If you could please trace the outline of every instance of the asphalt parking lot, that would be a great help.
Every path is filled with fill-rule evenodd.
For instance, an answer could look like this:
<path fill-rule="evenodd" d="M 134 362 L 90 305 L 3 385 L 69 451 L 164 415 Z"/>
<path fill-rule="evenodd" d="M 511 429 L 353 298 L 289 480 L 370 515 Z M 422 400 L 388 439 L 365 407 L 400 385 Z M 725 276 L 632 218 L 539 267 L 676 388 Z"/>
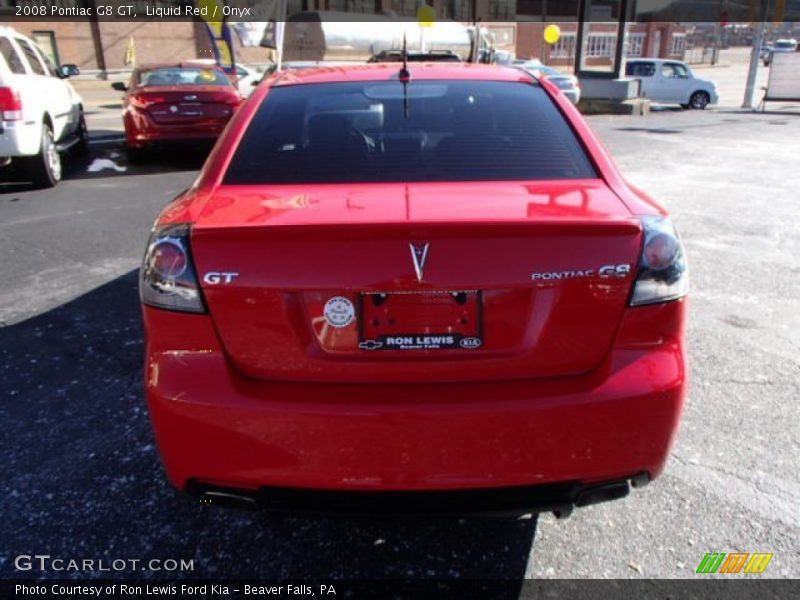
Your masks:
<path fill-rule="evenodd" d="M 800 110 L 797 105 L 762 114 L 726 109 L 701 112 L 662 110 L 645 117 L 600 116 L 589 118 L 629 179 L 668 206 L 686 242 L 692 277 L 690 343 L 692 385 L 679 438 L 662 479 L 618 502 L 579 510 L 568 520 L 558 521 L 548 514 L 536 519 L 427 519 L 413 520 L 282 516 L 242 513 L 202 505 L 175 494 L 167 485 L 157 456 L 142 395 L 142 336 L 135 276 L 150 224 L 164 204 L 193 181 L 203 156 L 167 156 L 148 166 L 129 165 L 115 137 L 119 125 L 94 126 L 93 157 L 69 164 L 65 180 L 54 190 L 36 191 L 13 185 L 0 185 L 0 382 L 4 448 L 0 476 L 7 491 L 0 495 L 0 576 L 13 577 L 15 555 L 45 553 L 61 557 L 195 559 L 193 577 L 420 578 L 672 578 L 691 577 L 706 552 L 772 552 L 774 556 L 765 576 L 800 577 L 800 490 L 797 398 L 800 394 L 800 291 L 797 140 L 800 136 Z"/>

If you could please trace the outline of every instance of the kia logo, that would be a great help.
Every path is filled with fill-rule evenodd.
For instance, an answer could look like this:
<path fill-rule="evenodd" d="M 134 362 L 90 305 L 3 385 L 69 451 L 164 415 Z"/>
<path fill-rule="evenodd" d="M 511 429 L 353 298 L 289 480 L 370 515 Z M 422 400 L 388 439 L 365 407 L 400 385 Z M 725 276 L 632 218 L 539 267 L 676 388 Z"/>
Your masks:
<path fill-rule="evenodd" d="M 459 344 L 462 348 L 469 349 L 474 349 L 479 348 L 482 344 L 481 338 L 473 337 L 465 337 L 460 340 Z"/>

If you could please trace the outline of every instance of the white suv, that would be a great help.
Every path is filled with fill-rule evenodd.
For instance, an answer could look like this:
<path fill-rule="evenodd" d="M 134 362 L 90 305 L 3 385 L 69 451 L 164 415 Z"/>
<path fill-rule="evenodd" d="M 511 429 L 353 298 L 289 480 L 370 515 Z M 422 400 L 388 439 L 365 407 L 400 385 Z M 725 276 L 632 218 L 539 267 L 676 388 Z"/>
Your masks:
<path fill-rule="evenodd" d="M 88 152 L 88 138 L 81 98 L 65 78 L 78 72 L 76 65 L 64 65 L 58 70 L 47 55 L 31 40 L 8 27 L 0 27 L 0 182 L 9 179 L 9 164 L 26 180 L 32 181 L 37 187 L 52 187 L 60 180 L 62 171 L 60 153 L 72 148 L 84 152 Z"/>

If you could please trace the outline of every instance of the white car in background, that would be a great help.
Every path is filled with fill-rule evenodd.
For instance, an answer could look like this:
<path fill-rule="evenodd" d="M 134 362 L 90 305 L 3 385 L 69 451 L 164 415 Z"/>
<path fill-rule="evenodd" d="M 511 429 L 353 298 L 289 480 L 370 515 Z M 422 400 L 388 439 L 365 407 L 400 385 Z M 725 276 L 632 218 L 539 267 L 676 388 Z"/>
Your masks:
<path fill-rule="evenodd" d="M 240 94 L 244 97 L 248 97 L 253 91 L 257 83 L 261 80 L 263 73 L 251 67 L 239 64 L 236 65 L 237 81 L 237 86 Z"/>
<path fill-rule="evenodd" d="M 705 109 L 708 105 L 718 103 L 719 99 L 716 84 L 712 81 L 696 77 L 690 68 L 683 62 L 667 59 L 643 58 L 641 59 L 627 59 L 626 64 L 626 76 L 641 81 L 639 95 L 649 99 L 653 102 L 667 104 L 679 104 L 684 108 Z"/>
<path fill-rule="evenodd" d="M 236 86 L 240 94 L 245 98 L 249 96 L 263 76 L 263 72 L 253 67 L 237 63 L 235 64 L 236 78 Z M 212 59 L 195 59 L 190 62 L 197 64 L 217 65 L 218 63 Z"/>
<path fill-rule="evenodd" d="M 38 187 L 52 187 L 60 181 L 62 174 L 61 153 L 71 148 L 88 153 L 88 138 L 81 98 L 65 78 L 80 72 L 75 65 L 64 65 L 59 69 L 33 41 L 9 27 L 0 27 L 0 181 L 8 181 L 13 166 L 14 178 L 31 181 Z"/>
<path fill-rule="evenodd" d="M 779 39 L 775 41 L 770 50 L 765 56 L 762 56 L 764 66 L 770 66 L 775 53 L 797 52 L 798 44 L 797 40 L 793 39 Z"/>

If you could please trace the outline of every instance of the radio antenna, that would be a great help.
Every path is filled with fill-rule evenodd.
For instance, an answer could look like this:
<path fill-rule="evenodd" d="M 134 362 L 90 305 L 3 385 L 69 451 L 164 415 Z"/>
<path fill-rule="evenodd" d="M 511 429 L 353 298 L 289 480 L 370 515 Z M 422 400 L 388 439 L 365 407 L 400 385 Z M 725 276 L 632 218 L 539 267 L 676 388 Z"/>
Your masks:
<path fill-rule="evenodd" d="M 408 56 L 407 49 L 407 41 L 406 34 L 404 34 L 403 39 L 402 59 L 403 61 L 402 67 L 399 73 L 399 79 L 403 86 L 404 118 L 408 118 L 409 111 L 408 100 L 408 85 L 411 79 L 410 73 L 408 69 L 407 60 Z"/>

